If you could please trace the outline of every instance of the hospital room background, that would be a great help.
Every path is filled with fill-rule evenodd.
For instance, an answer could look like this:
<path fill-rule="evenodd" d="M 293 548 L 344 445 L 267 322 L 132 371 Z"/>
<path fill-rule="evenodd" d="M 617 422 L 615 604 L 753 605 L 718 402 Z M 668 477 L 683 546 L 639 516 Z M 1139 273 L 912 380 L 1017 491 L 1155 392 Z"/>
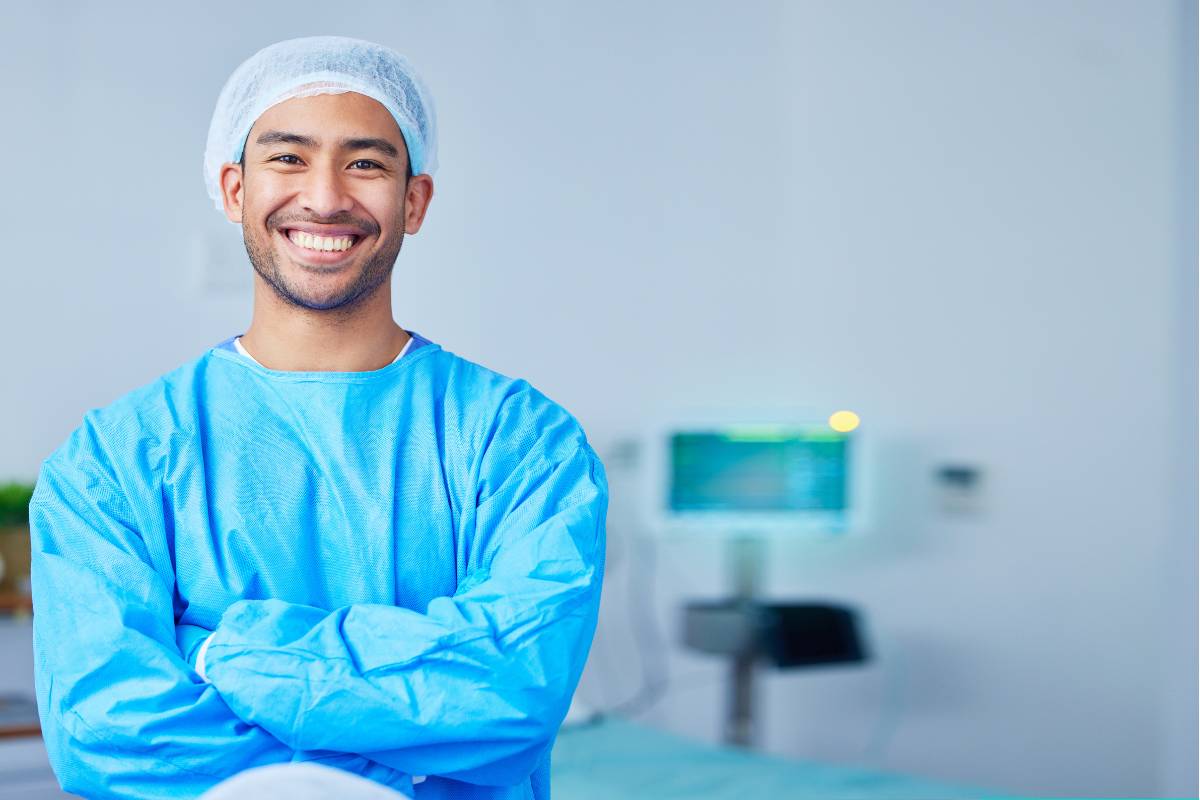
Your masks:
<path fill-rule="evenodd" d="M 600 621 L 586 670 L 554 754 L 555 797 L 855 797 L 952 796 L 1197 796 L 1196 259 L 1196 3 L 1183 1 L 991 2 L 434 2 L 101 4 L 63 1 L 6 5 L 0 32 L 0 80 L 4 81 L 2 329 L 9 359 L 0 404 L 0 480 L 25 483 L 83 416 L 246 329 L 252 280 L 239 230 L 211 209 L 201 182 L 201 161 L 212 103 L 230 70 L 256 50 L 280 39 L 327 32 L 375 40 L 407 55 L 430 85 L 439 115 L 441 166 L 425 228 L 405 242 L 392 279 L 397 322 L 465 357 L 529 382 L 576 414 L 609 471 L 608 562 Z M 0 638 L 0 798 L 59 797 L 34 725 L 30 623 L 18 522 L 9 521 Z M 776 478 L 783 508 L 797 486 L 769 473 L 840 442 L 834 469 L 847 515 L 757 514 L 745 498 Z M 747 467 L 739 446 L 763 455 Z M 751 635 L 754 656 L 734 645 Z"/>

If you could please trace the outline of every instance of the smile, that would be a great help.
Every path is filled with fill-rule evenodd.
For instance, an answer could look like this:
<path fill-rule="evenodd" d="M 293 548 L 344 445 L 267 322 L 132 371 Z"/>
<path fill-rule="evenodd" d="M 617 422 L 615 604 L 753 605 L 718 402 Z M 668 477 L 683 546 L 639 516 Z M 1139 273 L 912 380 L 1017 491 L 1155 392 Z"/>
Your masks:
<path fill-rule="evenodd" d="M 352 235 L 332 237 L 319 236 L 296 230 L 289 230 L 287 234 L 289 239 L 294 243 L 306 249 L 318 251 L 344 251 L 350 249 L 357 237 Z"/>
<path fill-rule="evenodd" d="M 356 235 L 320 236 L 294 229 L 284 229 L 277 231 L 298 260 L 316 264 L 333 264 L 348 259 L 363 237 Z"/>

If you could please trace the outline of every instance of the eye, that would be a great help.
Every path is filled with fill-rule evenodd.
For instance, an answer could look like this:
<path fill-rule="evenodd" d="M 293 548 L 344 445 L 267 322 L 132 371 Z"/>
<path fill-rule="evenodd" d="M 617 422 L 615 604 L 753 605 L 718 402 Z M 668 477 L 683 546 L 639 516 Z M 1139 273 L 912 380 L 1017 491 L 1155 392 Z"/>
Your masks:
<path fill-rule="evenodd" d="M 281 161 L 281 162 L 289 165 L 298 164 L 300 161 L 298 157 L 290 154 L 279 155 L 268 160 L 271 161 Z M 295 159 L 295 161 L 284 161 L 284 159 Z"/>
<path fill-rule="evenodd" d="M 352 162 L 353 165 L 365 164 L 368 165 L 368 168 L 382 168 L 381 165 L 376 162 L 369 160 L 363 159 Z"/>

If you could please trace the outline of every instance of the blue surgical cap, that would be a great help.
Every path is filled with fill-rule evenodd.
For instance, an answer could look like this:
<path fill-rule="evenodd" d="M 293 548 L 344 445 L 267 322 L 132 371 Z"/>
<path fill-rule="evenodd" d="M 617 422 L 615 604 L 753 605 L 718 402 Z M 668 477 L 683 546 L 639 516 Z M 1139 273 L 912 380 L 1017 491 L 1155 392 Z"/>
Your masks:
<path fill-rule="evenodd" d="M 338 36 L 318 36 L 285 40 L 262 49 L 240 65 L 226 82 L 219 96 L 208 133 L 204 169 L 207 191 L 219 211 L 223 209 L 219 179 L 222 164 L 241 160 L 245 142 L 254 123 L 268 108 L 292 98 L 354 91 L 378 101 L 392 114 L 405 140 L 413 174 L 433 174 L 437 165 L 436 122 L 431 94 L 407 60 L 389 48 L 368 41 Z"/>

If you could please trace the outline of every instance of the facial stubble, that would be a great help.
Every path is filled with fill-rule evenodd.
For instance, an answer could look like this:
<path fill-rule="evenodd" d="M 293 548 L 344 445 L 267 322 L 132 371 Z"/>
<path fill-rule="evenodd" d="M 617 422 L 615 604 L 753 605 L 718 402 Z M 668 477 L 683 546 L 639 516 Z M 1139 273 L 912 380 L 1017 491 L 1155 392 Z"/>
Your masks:
<path fill-rule="evenodd" d="M 369 255 L 356 278 L 343 290 L 329 298 L 317 299 L 305 295 L 302 289 L 289 279 L 278 261 L 280 255 L 270 240 L 277 228 L 268 217 L 265 223 L 265 231 L 259 231 L 257 226 L 243 224 L 243 235 L 245 247 L 254 270 L 273 290 L 280 299 L 294 307 L 317 311 L 352 312 L 355 307 L 366 300 L 387 283 L 402 246 L 404 235 L 403 221 L 404 203 L 402 199 L 401 210 L 401 221 L 394 227 L 398 234 L 390 245 Z M 347 220 L 327 220 L 330 224 Z M 321 268 L 308 268 L 319 274 Z M 298 265 L 295 269 L 307 269 Z"/>

